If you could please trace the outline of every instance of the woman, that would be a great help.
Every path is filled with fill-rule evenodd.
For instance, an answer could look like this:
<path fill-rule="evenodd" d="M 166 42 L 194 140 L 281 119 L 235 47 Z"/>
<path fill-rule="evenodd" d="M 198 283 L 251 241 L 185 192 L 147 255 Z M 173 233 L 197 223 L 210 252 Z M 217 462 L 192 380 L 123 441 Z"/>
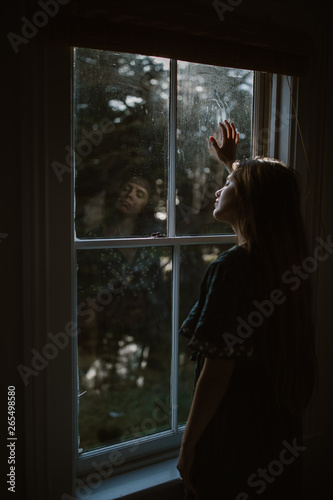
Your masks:
<path fill-rule="evenodd" d="M 144 224 L 150 223 L 152 225 L 154 220 L 151 201 L 152 197 L 152 190 L 149 181 L 145 178 L 139 175 L 133 175 L 123 182 L 120 187 L 117 197 L 114 201 L 113 206 L 108 212 L 103 227 L 103 232 L 104 236 L 132 236 L 136 235 L 145 236 Z"/>
<path fill-rule="evenodd" d="M 125 389 L 137 391 L 136 381 L 146 379 L 148 370 L 158 359 L 158 350 L 165 328 L 161 330 L 157 318 L 164 317 L 158 305 L 165 302 L 165 289 L 161 279 L 160 248 L 155 246 L 138 246 L 118 247 L 111 244 L 103 248 L 79 251 L 78 256 L 78 304 L 85 306 L 78 311 L 78 322 L 81 332 L 79 340 L 79 359 L 82 389 L 91 389 L 85 397 L 85 409 L 88 405 L 88 415 L 95 402 L 96 391 L 102 391 L 102 395 L 110 394 L 109 411 L 113 414 L 118 404 L 122 412 L 129 414 L 132 410 L 130 397 L 125 402 L 120 402 Z M 107 238 L 143 236 L 151 233 L 155 226 L 152 203 L 152 190 L 147 179 L 139 175 L 131 175 L 122 182 L 102 224 L 87 234 L 89 238 Z M 119 423 L 115 424 L 111 422 L 108 412 L 102 413 L 102 405 L 96 411 L 96 434 L 92 439 L 87 428 L 87 435 L 80 434 L 83 444 L 94 439 L 104 444 L 115 439 L 119 440 L 124 430 Z M 86 306 L 87 300 L 95 302 L 93 314 L 89 317 Z M 98 304 L 98 297 L 104 298 L 107 293 L 109 297 L 108 304 Z M 87 418 L 81 406 L 81 414 L 83 421 Z"/>
<path fill-rule="evenodd" d="M 117 317 L 122 317 L 129 318 L 129 310 L 138 310 L 139 299 L 151 292 L 159 279 L 160 267 L 157 249 L 149 247 L 111 247 L 90 253 L 80 253 L 79 267 L 86 272 L 82 276 L 86 279 L 82 292 L 86 297 L 88 292 L 92 295 L 96 295 L 101 290 L 107 289 L 111 291 L 115 290 Z M 99 238 L 145 236 L 148 224 L 153 231 L 154 217 L 152 212 L 152 189 L 149 181 L 143 176 L 136 174 L 128 177 L 121 184 L 116 196 L 112 198 L 112 201 L 102 224 L 89 232 L 87 236 L 91 238 Z M 112 306 L 106 309 L 109 315 Z"/>
<path fill-rule="evenodd" d="M 154 205 L 153 207 L 154 193 L 150 181 L 144 176 L 139 173 L 134 173 L 124 176 L 116 190 L 115 182 L 110 184 L 111 192 L 104 192 L 105 201 L 103 221 L 99 225 L 94 227 L 84 234 L 84 238 L 116 237 L 119 236 L 127 237 L 136 236 L 150 236 L 151 233 L 156 230 L 156 219 L 154 216 Z"/>
<path fill-rule="evenodd" d="M 304 230 L 301 218 L 299 191 L 295 172 L 276 160 L 265 158 L 235 161 L 239 137 L 233 124 L 219 123 L 222 130 L 222 144 L 220 148 L 214 138 L 210 138 L 219 158 L 226 166 L 229 173 L 225 186 L 217 192 L 213 215 L 217 220 L 230 223 L 236 233 L 237 245 L 221 255 L 209 266 L 202 281 L 199 299 L 182 325 L 180 333 L 190 339 L 189 346 L 195 351 L 196 363 L 193 401 L 184 434 L 177 467 L 184 482 L 188 497 L 200 500 L 228 500 L 301 498 L 302 413 L 310 400 L 314 383 L 315 363 L 313 332 L 310 314 L 308 281 L 304 280 L 298 288 L 291 278 L 293 265 L 300 264 L 306 255 Z"/>

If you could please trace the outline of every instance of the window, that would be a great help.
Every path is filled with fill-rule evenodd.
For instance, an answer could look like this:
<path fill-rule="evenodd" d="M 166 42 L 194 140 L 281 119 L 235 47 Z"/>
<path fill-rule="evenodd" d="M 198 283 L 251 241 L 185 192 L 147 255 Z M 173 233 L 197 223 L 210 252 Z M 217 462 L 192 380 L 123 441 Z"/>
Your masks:
<path fill-rule="evenodd" d="M 229 227 L 214 221 L 212 214 L 216 190 L 223 184 L 225 173 L 208 141 L 209 135 L 220 136 L 218 122 L 226 119 L 235 121 L 241 138 L 237 157 L 251 156 L 252 140 L 254 71 L 212 66 L 144 55 L 109 52 L 75 47 L 73 62 L 73 142 L 70 152 L 75 159 L 75 195 L 74 280 L 76 284 L 76 317 L 80 333 L 77 338 L 77 350 L 79 394 L 77 411 L 79 443 L 78 472 L 88 471 L 92 460 L 113 450 L 121 450 L 121 455 L 126 462 L 163 451 L 167 453 L 179 444 L 189 409 L 192 387 L 193 366 L 184 339 L 178 339 L 178 329 L 196 299 L 204 270 L 221 252 L 234 244 L 234 236 Z"/>
<path fill-rule="evenodd" d="M 23 173 L 23 281 L 24 309 L 23 326 L 25 375 L 24 379 L 27 464 L 27 495 L 32 498 L 39 496 L 67 500 L 75 498 L 75 480 L 92 479 L 88 489 L 82 488 L 82 497 L 92 493 L 97 500 L 104 489 L 106 498 L 116 498 L 128 492 L 128 476 L 115 473 L 137 468 L 131 472 L 150 481 L 155 476 L 147 474 L 145 465 L 162 463 L 169 483 L 171 470 L 176 478 L 175 459 L 191 395 L 193 366 L 183 341 L 177 342 L 177 329 L 197 296 L 197 288 L 205 268 L 218 252 L 233 244 L 232 233 L 216 234 L 209 207 L 216 185 L 221 183 L 221 168 L 207 149 L 206 136 L 217 132 L 211 124 L 199 123 L 208 130 L 200 130 L 195 110 L 187 105 L 186 99 L 205 109 L 215 111 L 214 127 L 219 118 L 233 118 L 242 134 L 239 110 L 234 114 L 233 106 L 238 105 L 231 92 L 226 94 L 209 85 L 214 73 L 224 75 L 237 86 L 244 71 L 144 57 L 161 68 L 160 82 L 166 83 L 164 109 L 159 100 L 150 108 L 161 125 L 163 111 L 167 128 L 159 149 L 154 148 L 156 170 L 153 177 L 157 193 L 150 218 L 144 219 L 140 231 L 131 236 L 92 236 L 92 230 L 100 225 L 104 207 L 103 186 L 118 185 L 124 165 L 118 162 L 119 170 L 104 178 L 98 191 L 99 178 L 91 176 L 92 171 L 102 173 L 103 146 L 110 156 L 116 149 L 107 144 L 113 135 L 108 132 L 120 124 L 116 119 L 133 115 L 144 105 L 141 118 L 150 112 L 143 101 L 127 101 L 132 105 L 122 112 L 109 106 L 109 101 L 122 100 L 115 93 L 107 96 L 107 106 L 102 109 L 98 103 L 98 81 L 103 87 L 103 71 L 95 71 L 95 81 L 78 72 L 77 50 L 91 59 L 107 53 L 88 49 L 73 49 L 66 43 L 53 42 L 45 45 L 32 44 L 28 58 L 23 58 L 26 83 L 22 88 Z M 113 441 L 105 432 L 97 436 L 91 417 L 84 406 L 92 395 L 82 382 L 94 361 L 92 349 L 96 338 L 85 333 L 94 333 L 92 315 L 101 313 L 93 308 L 106 307 L 111 295 L 101 293 L 101 283 L 91 277 L 97 275 L 101 268 L 92 269 L 90 263 L 107 251 L 131 247 L 151 250 L 160 266 L 157 277 L 165 298 L 161 306 L 152 303 L 151 312 L 164 315 L 167 303 L 169 317 L 162 326 L 173 330 L 168 333 L 169 344 L 163 347 L 163 369 L 156 378 L 157 388 L 140 420 L 121 427 Z M 253 77 L 253 95 L 244 91 L 243 96 L 249 99 L 253 125 L 241 141 L 240 156 L 269 153 L 294 167 L 295 111 L 297 104 L 297 79 L 281 75 L 254 72 Z M 148 364 L 153 347 L 134 340 L 143 355 L 142 378 L 135 386 L 140 395 L 149 390 Z M 139 126 L 128 137 L 136 144 L 132 151 L 142 158 L 149 143 L 143 141 Z M 92 430 L 90 443 L 84 436 L 83 417 Z M 128 374 L 137 369 L 125 351 Z M 83 58 L 86 72 L 97 64 Z M 111 416 L 108 422 L 121 423 L 121 415 Z M 105 469 L 110 478 L 112 493 L 107 479 L 100 485 Z M 100 285 L 93 293 L 81 285 Z M 209 88 L 210 94 L 205 103 L 205 92 L 194 87 Z M 127 91 L 129 96 L 143 99 L 143 95 Z M 88 378 L 90 384 L 94 383 L 94 366 Z M 75 179 L 73 174 L 74 148 L 76 152 Z M 159 138 L 162 132 L 147 126 Z M 143 488 L 131 483 L 132 492 Z M 81 323 L 77 332 L 73 325 L 78 319 Z M 125 411 L 107 407 L 108 411 L 118 413 Z M 205 83 L 202 79 L 206 71 L 211 72 Z M 152 236 L 150 231 L 160 233 L 167 236 Z M 158 226 L 157 230 L 148 226 L 151 221 Z M 186 132 L 184 141 L 177 130 Z M 305 163 L 298 158 L 298 170 Z M 75 90 L 81 77 L 80 93 Z M 223 103 L 228 106 L 223 107 L 216 95 L 216 90 Z M 85 271 L 81 261 L 86 261 Z"/>

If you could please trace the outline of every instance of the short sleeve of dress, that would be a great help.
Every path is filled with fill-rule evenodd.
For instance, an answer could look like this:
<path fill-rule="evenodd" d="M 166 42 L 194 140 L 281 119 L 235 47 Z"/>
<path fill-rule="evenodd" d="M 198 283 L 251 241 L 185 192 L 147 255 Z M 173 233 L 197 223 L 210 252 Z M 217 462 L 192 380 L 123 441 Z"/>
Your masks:
<path fill-rule="evenodd" d="M 229 359 L 252 356 L 253 350 L 252 328 L 246 321 L 251 308 L 252 289 L 251 274 L 245 250 L 238 247 L 234 247 L 223 254 L 213 263 L 209 266 L 202 281 L 199 298 L 181 327 L 180 333 L 189 339 L 189 347 L 196 351 L 201 353 L 210 358 Z"/>

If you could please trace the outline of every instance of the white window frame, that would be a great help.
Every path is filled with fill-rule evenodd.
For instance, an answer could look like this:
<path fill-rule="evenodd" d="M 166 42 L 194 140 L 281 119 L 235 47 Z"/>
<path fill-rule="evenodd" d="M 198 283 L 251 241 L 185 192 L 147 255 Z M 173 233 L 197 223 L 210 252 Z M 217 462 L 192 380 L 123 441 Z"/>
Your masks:
<path fill-rule="evenodd" d="M 71 78 L 72 48 L 59 43 L 49 42 L 43 45 L 36 44 L 27 48 L 28 55 L 21 70 L 28 83 L 23 94 L 28 98 L 22 107 L 22 135 L 26 134 L 22 155 L 22 164 L 28 164 L 23 180 L 24 261 L 25 327 L 25 366 L 31 366 L 33 355 L 32 350 L 43 353 L 49 341 L 48 332 L 61 332 L 72 322 L 76 322 L 75 266 L 75 253 L 78 248 L 100 248 L 110 240 L 74 241 L 74 216 L 72 199 L 73 187 L 73 176 L 69 175 L 60 183 L 51 166 L 54 161 L 64 162 L 66 146 L 72 144 L 71 103 L 72 82 Z M 66 498 L 65 494 L 75 496 L 75 476 L 96 472 L 96 462 L 102 465 L 116 447 L 120 451 L 126 462 L 116 468 L 119 473 L 176 457 L 182 434 L 176 427 L 177 407 L 176 393 L 173 387 L 173 414 L 171 430 L 136 440 L 140 447 L 134 462 L 130 460 L 132 442 L 88 452 L 79 459 L 77 441 L 77 360 L 76 337 L 69 337 L 68 345 L 48 361 L 47 367 L 29 378 L 26 390 L 26 446 L 29 451 L 31 467 L 27 471 L 29 498 L 36 496 L 36 490 L 49 491 L 49 498 Z M 296 130 L 291 97 L 287 90 L 290 84 L 293 91 L 293 102 L 297 102 L 297 79 L 255 72 L 253 119 L 253 154 L 267 154 L 278 156 L 288 164 L 294 166 Z M 236 241 L 233 235 L 189 237 L 175 235 L 175 222 L 174 199 L 168 198 L 170 219 L 168 238 L 127 238 L 112 242 L 112 246 L 125 246 L 129 244 L 136 246 L 174 246 L 173 289 L 175 296 L 173 316 L 173 335 L 175 341 L 178 330 L 177 316 L 178 296 L 178 258 L 181 245 L 209 243 L 228 243 Z M 175 142 L 170 134 L 170 194 L 175 184 Z M 264 150 L 268 146 L 258 139 L 258 132 L 269 123 L 272 137 L 269 152 Z M 176 123 L 176 105 L 170 107 L 170 122 Z M 173 360 L 178 360 L 178 342 L 173 341 Z M 175 95 L 176 75 L 174 70 L 170 95 Z M 175 361 L 172 367 L 172 377 L 177 381 L 178 367 Z M 97 488 L 93 498 L 98 497 Z M 37 471 L 35 464 L 41 464 Z M 286 142 L 282 146 L 281 137 Z"/>

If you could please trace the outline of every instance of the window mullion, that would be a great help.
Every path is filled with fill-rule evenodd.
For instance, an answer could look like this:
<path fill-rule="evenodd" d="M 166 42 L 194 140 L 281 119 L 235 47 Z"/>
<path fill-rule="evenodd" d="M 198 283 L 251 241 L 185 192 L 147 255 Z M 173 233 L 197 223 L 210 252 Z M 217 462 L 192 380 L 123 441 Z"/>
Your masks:
<path fill-rule="evenodd" d="M 176 138 L 177 126 L 177 60 L 170 60 L 170 95 L 169 118 L 169 158 L 168 187 L 168 237 L 175 237 L 175 219 L 176 221 L 175 212 L 176 179 L 176 144 L 177 136 Z"/>
<path fill-rule="evenodd" d="M 177 147 L 176 143 L 177 139 L 177 60 L 170 60 L 170 104 L 169 127 L 169 168 L 168 177 L 169 181 L 168 198 L 168 236 L 174 238 L 176 234 L 176 214 L 175 210 L 176 190 L 176 155 Z M 177 432 L 178 422 L 178 321 L 179 299 L 179 258 L 180 248 L 179 244 L 175 244 L 173 248 L 173 261 L 172 270 L 173 274 L 172 287 L 172 346 L 171 369 L 170 399 L 171 401 L 171 428 L 173 432 Z"/>
<path fill-rule="evenodd" d="M 163 246 L 179 244 L 185 245 L 208 244 L 221 244 L 235 241 L 235 236 L 232 234 L 224 234 L 220 235 L 216 234 L 207 234 L 209 235 L 197 236 L 179 236 L 172 238 L 163 237 L 131 238 L 114 239 L 112 240 L 103 239 L 77 240 L 74 242 L 76 250 L 82 250 L 84 249 L 89 250 L 98 249 L 117 248 L 140 247 Z"/>
<path fill-rule="evenodd" d="M 178 341 L 179 319 L 179 299 L 180 253 L 180 245 L 175 245 L 173 249 L 173 266 L 172 270 L 173 274 L 172 287 L 172 348 L 171 371 L 171 427 L 172 431 L 177 432 L 178 426 Z"/>
<path fill-rule="evenodd" d="M 269 147 L 270 139 L 271 108 L 272 90 L 272 76 L 273 75 L 261 72 L 255 72 L 254 77 L 253 108 L 253 117 L 252 128 L 253 132 L 252 136 L 253 140 L 252 149 L 252 156 L 254 157 L 258 155 L 267 155 L 268 153 L 267 148 Z"/>

